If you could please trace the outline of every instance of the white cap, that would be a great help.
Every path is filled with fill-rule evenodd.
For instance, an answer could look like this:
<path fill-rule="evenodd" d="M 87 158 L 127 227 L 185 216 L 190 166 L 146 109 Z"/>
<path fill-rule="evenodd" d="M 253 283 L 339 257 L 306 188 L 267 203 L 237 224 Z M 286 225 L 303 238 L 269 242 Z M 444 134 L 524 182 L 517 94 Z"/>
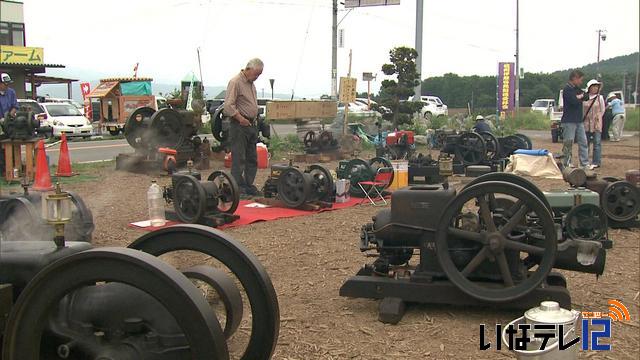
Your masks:
<path fill-rule="evenodd" d="M 0 76 L 0 82 L 7 84 L 14 83 L 9 75 L 10 74 L 5 73 L 1 73 Z"/>
<path fill-rule="evenodd" d="M 612 92 L 610 92 L 607 96 L 607 100 L 614 98 L 618 97 L 617 96 L 616 93 Z"/>
<path fill-rule="evenodd" d="M 477 115 L 476 119 L 475 119 L 476 121 L 483 120 L 484 120 L 484 117 L 481 115 Z"/>
<path fill-rule="evenodd" d="M 587 91 L 591 86 L 596 85 L 601 86 L 602 84 L 602 83 L 595 79 L 590 80 L 587 84 Z"/>

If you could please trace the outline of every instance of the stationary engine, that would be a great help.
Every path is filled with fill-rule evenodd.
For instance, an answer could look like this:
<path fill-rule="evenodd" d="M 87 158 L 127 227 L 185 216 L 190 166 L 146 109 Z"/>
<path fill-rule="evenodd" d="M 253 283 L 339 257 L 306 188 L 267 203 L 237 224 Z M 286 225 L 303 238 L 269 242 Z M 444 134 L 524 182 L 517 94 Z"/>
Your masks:
<path fill-rule="evenodd" d="M 42 217 L 42 197 L 40 193 L 30 193 L 19 193 L 0 196 L 0 233 L 4 234 L 4 240 L 7 241 L 28 239 L 42 237 L 49 238 L 53 238 L 54 231 L 52 227 L 48 225 Z M 90 242 L 94 228 L 93 217 L 92 213 L 80 196 L 73 192 L 67 191 L 70 197 L 71 207 L 70 211 L 71 215 L 70 221 L 65 227 L 65 238 L 70 241 L 79 242 Z"/>
<path fill-rule="evenodd" d="M 266 271 L 253 255 L 241 244 L 222 232 L 200 225 L 182 225 L 163 229 L 144 235 L 126 248 L 93 248 L 90 242 L 69 241 L 56 235 L 56 242 L 44 234 L 17 239 L 10 233 L 1 232 L 0 265 L 0 330 L 2 358 L 8 360 L 40 359 L 163 360 L 202 359 L 228 359 L 232 350 L 236 359 L 269 359 L 274 351 L 279 329 L 279 309 L 275 291 Z M 232 338 L 244 320 L 251 324 L 248 332 L 242 336 L 231 350 L 226 341 Z M 181 266 L 178 270 L 164 261 Z"/>
<path fill-rule="evenodd" d="M 177 172 L 172 175 L 172 185 L 164 189 L 164 197 L 168 204 L 173 204 L 173 210 L 167 209 L 165 212 L 168 220 L 179 220 L 184 223 L 196 223 L 216 227 L 237 220 L 239 216 L 233 215 L 239 205 L 239 188 L 232 176 L 223 171 L 213 171 L 207 179 L 203 181 L 200 173 L 192 168 L 193 164 L 189 161 L 187 170 Z"/>
<path fill-rule="evenodd" d="M 387 134 L 385 141 L 385 152 L 388 157 L 393 160 L 408 159 L 412 157 L 415 150 L 415 146 L 414 131 L 395 131 Z"/>
<path fill-rule="evenodd" d="M 157 169 L 161 168 L 171 173 L 179 166 L 184 166 L 189 159 L 200 164 L 203 153 L 208 153 L 202 147 L 204 142 L 197 134 L 201 122 L 195 112 L 191 111 L 166 108 L 157 111 L 148 107 L 143 107 L 135 110 L 130 116 L 125 125 L 124 134 L 129 145 L 135 149 L 135 154 L 120 154 L 116 159 L 116 169 L 137 170 L 149 168 Z M 203 146 L 208 147 L 208 143 Z"/>
<path fill-rule="evenodd" d="M 318 133 L 314 131 L 308 131 L 305 135 L 303 141 L 305 152 L 309 154 L 314 154 L 319 153 L 330 152 L 338 150 L 339 146 L 338 141 L 333 135 L 331 131 L 324 130 Z"/>
<path fill-rule="evenodd" d="M 392 196 L 391 209 L 382 210 L 362 229 L 360 249 L 377 259 L 344 283 L 340 291 L 341 296 L 384 299 L 380 307 L 380 320 L 393 323 L 399 321 L 404 310 L 403 301 L 463 305 L 499 303 L 503 306 L 525 308 L 550 298 L 570 308 L 571 303 L 565 280 L 560 274 L 550 272 L 554 268 L 599 274 L 604 272 L 605 249 L 611 247 L 611 243 L 602 233 L 594 237 L 590 232 L 582 238 L 569 238 L 564 228 L 566 217 L 554 218 L 554 212 L 544 194 L 527 180 L 510 174 L 491 173 L 478 178 L 458 193 L 446 185 L 420 186 L 395 191 Z M 419 249 L 419 263 L 411 262 L 415 249 Z"/>
<path fill-rule="evenodd" d="M 0 124 L 5 135 L 12 140 L 27 140 L 32 139 L 38 136 L 38 134 L 46 134 L 52 131 L 51 127 L 40 127 L 40 121 L 36 119 L 34 112 L 29 110 L 25 107 L 21 107 L 13 117 L 8 111 L 4 116 L 2 123 Z"/>
<path fill-rule="evenodd" d="M 586 188 L 599 194 L 599 206 L 607 217 L 611 227 L 616 228 L 640 227 L 640 189 L 633 171 L 628 172 L 628 180 L 612 177 L 606 177 L 598 178 L 595 173 L 588 176 L 583 169 L 575 168 L 563 170 L 563 177 L 570 185 L 576 188 Z"/>
<path fill-rule="evenodd" d="M 365 197 L 365 194 L 357 184 L 363 181 L 373 181 L 377 173 L 379 168 L 388 168 L 392 167 L 391 161 L 383 157 L 374 157 L 368 161 L 363 159 L 356 158 L 349 160 L 341 160 L 336 171 L 337 179 L 345 179 L 350 181 L 350 195 L 356 197 Z"/>
<path fill-rule="evenodd" d="M 332 174 L 323 166 L 316 164 L 311 165 L 303 170 L 291 165 L 275 164 L 271 168 L 271 173 L 264 185 L 263 192 L 266 198 L 277 198 L 283 202 L 287 207 L 296 208 L 301 206 L 306 203 L 320 202 L 329 204 L 333 202 L 335 197 L 335 187 Z"/>

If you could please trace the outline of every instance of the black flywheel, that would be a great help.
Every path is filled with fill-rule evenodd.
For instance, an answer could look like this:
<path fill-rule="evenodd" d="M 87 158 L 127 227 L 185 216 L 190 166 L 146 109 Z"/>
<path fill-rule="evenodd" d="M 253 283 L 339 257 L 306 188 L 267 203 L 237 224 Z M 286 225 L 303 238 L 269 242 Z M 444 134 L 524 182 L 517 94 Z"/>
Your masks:
<path fill-rule="evenodd" d="M 328 169 L 321 165 L 314 164 L 309 166 L 308 174 L 312 176 L 312 190 L 314 193 L 314 198 L 318 200 L 329 201 L 335 192 L 335 187 L 333 177 Z"/>
<path fill-rule="evenodd" d="M 487 151 L 485 142 L 482 136 L 474 132 L 468 132 L 461 135 L 460 136 L 458 144 L 456 144 L 455 151 L 457 157 L 461 160 L 464 165 L 476 165 L 482 162 L 485 158 Z"/>
<path fill-rule="evenodd" d="M 303 141 L 305 148 L 311 148 L 313 145 L 315 141 L 316 137 L 316 135 L 314 131 L 308 131 L 305 135 Z"/>
<path fill-rule="evenodd" d="M 566 214 L 565 221 L 565 228 L 569 237 L 573 239 L 582 240 L 600 240 L 605 234 L 608 228 L 607 221 L 607 217 L 602 208 L 592 204 L 581 204 L 574 207 Z"/>
<path fill-rule="evenodd" d="M 183 175 L 175 182 L 174 191 L 174 197 L 173 201 L 176 214 L 181 221 L 185 223 L 195 223 L 204 215 L 206 208 L 206 193 L 204 188 L 196 178 L 190 175 Z"/>
<path fill-rule="evenodd" d="M 124 135 L 129 145 L 135 148 L 146 148 L 149 144 L 146 143 L 145 133 L 150 128 L 152 115 L 157 111 L 152 108 L 148 107 L 142 107 L 137 109 L 130 115 L 125 124 L 124 131 Z"/>
<path fill-rule="evenodd" d="M 182 115 L 175 110 L 169 108 L 165 108 L 156 112 L 151 118 L 152 141 L 155 146 L 160 147 L 179 148 L 186 138 L 184 128 Z"/>
<path fill-rule="evenodd" d="M 499 139 L 500 147 L 501 157 L 506 158 L 512 155 L 516 150 L 523 149 L 528 149 L 528 144 L 522 137 L 514 135 L 510 135 Z"/>
<path fill-rule="evenodd" d="M 233 214 L 236 210 L 238 206 L 240 198 L 240 194 L 239 187 L 234 178 L 224 171 L 214 171 L 209 175 L 208 180 L 214 183 L 216 200 L 217 200 L 217 208 L 219 212 Z"/>
<path fill-rule="evenodd" d="M 627 181 L 618 181 L 609 184 L 604 190 L 600 199 L 602 208 L 607 216 L 612 220 L 622 222 L 634 219 L 638 214 L 640 210 L 640 190 Z"/>
<path fill-rule="evenodd" d="M 490 132 L 479 132 L 485 142 L 486 148 L 486 155 L 485 160 L 496 160 L 500 158 L 500 149 L 498 139 Z"/>
<path fill-rule="evenodd" d="M 300 206 L 309 199 L 311 198 L 311 176 L 302 172 L 298 168 L 290 167 L 283 171 L 280 175 L 277 187 L 278 192 L 278 196 L 288 207 L 295 208 Z"/>
<path fill-rule="evenodd" d="M 437 257 L 442 268 L 449 280 L 457 286 L 460 290 L 477 299 L 490 302 L 500 302 L 513 300 L 526 295 L 540 285 L 550 272 L 555 262 L 557 247 L 557 240 L 554 222 L 549 212 L 541 201 L 530 192 L 519 186 L 507 183 L 494 181 L 477 184 L 466 188 L 447 205 L 440 219 L 436 234 Z M 511 197 L 515 204 L 510 211 L 501 211 L 498 215 L 490 207 L 491 198 Z M 528 218 L 535 218 L 540 231 L 539 239 L 534 243 L 525 235 L 529 230 L 526 226 Z M 479 219 L 478 230 L 470 230 L 461 226 L 459 219 L 465 217 L 468 213 Z M 536 257 L 538 261 L 536 270 L 525 271 L 522 259 L 529 256 Z M 459 261 L 460 248 L 467 256 L 464 262 Z M 492 274 L 492 279 L 488 279 L 487 273 Z"/>

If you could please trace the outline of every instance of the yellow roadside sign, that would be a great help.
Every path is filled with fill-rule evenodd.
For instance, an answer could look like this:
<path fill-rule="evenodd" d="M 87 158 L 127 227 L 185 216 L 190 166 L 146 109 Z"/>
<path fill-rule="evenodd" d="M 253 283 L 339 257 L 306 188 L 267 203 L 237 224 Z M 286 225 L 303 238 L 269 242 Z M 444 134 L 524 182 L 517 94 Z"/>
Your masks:
<path fill-rule="evenodd" d="M 340 102 L 345 104 L 355 102 L 356 98 L 356 89 L 357 79 L 348 77 L 340 77 L 340 83 L 339 98 Z"/>
<path fill-rule="evenodd" d="M 26 47 L 18 46 L 0 45 L 0 62 L 4 63 L 17 64 L 25 64 L 40 65 L 44 63 L 43 58 L 43 48 L 37 47 Z"/>

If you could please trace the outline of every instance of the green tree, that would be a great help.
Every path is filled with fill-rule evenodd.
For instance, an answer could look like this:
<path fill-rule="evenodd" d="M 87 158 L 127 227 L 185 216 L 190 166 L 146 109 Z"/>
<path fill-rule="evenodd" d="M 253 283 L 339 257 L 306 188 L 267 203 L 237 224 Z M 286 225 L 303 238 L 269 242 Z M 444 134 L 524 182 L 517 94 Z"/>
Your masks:
<path fill-rule="evenodd" d="M 379 104 L 388 107 L 392 112 L 382 117 L 392 122 L 396 128 L 399 124 L 411 123 L 411 116 L 422 107 L 421 102 L 409 102 L 405 101 L 414 93 L 414 87 L 420 84 L 420 74 L 417 73 L 416 64 L 416 59 L 418 55 L 415 49 L 407 47 L 397 47 L 389 51 L 390 57 L 390 63 L 382 65 L 382 71 L 385 75 L 396 78 L 382 80 L 379 98 Z"/>

